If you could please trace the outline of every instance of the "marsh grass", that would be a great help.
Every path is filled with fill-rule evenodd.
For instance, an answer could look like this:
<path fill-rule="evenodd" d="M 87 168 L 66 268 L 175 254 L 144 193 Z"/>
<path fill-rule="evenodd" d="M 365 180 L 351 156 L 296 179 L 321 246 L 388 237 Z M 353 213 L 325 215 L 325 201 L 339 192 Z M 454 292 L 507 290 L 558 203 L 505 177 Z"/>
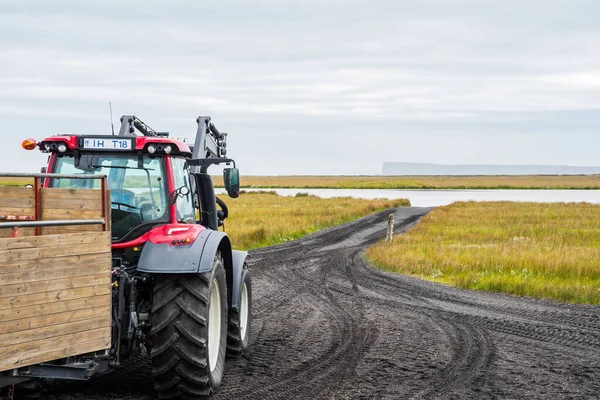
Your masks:
<path fill-rule="evenodd" d="M 600 189 L 600 175 L 525 175 L 521 176 L 271 176 L 242 176 L 241 181 L 242 187 L 251 188 L 320 188 L 343 189 Z M 216 186 L 223 187 L 222 177 L 215 176 L 214 181 Z"/>
<path fill-rule="evenodd" d="M 5 187 L 23 187 L 28 184 L 33 184 L 33 178 L 29 179 L 28 178 L 16 177 L 0 177 L 0 186 Z"/>
<path fill-rule="evenodd" d="M 394 236 L 392 243 L 381 242 L 368 249 L 367 256 L 377 265 L 386 269 L 464 288 L 510 293 L 519 295 L 553 299 L 570 302 L 600 304 L 600 206 L 585 203 L 571 204 L 553 203 L 549 204 L 500 202 L 461 202 L 437 209 L 422 219 L 418 225 L 405 234 Z"/>
<path fill-rule="evenodd" d="M 242 249 L 249 249 L 272 245 L 299 238 L 308 234 L 324 228 L 344 223 L 384 209 L 410 205 L 409 201 L 404 199 L 391 200 L 383 199 L 369 200 L 349 198 L 350 197 L 324 199 L 314 196 L 287 197 L 275 195 L 271 193 L 243 193 L 238 199 L 226 199 L 229 210 L 229 218 L 225 220 L 225 226 L 235 248 Z"/>
<path fill-rule="evenodd" d="M 241 182 L 242 188 L 306 188 L 357 189 L 600 189 L 600 175 L 550 176 L 542 176 L 273 176 L 242 176 Z M 23 186 L 33 181 L 22 178 L 0 178 L 0 186 Z M 214 176 L 215 187 L 223 187 L 222 176 Z"/>

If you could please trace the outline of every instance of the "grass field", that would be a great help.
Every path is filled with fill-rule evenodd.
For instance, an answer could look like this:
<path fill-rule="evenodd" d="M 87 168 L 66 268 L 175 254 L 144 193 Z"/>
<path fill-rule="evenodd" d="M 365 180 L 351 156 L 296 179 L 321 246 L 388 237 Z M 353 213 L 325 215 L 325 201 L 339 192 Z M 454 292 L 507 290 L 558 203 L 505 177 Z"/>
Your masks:
<path fill-rule="evenodd" d="M 327 227 L 337 225 L 388 208 L 411 205 L 408 201 L 403 199 L 395 200 L 368 200 L 348 198 L 338 198 L 324 199 L 313 196 L 303 196 L 291 197 L 279 196 L 270 192 L 244 193 L 237 199 L 225 199 L 229 209 L 230 217 L 224 221 L 226 230 L 237 249 L 251 249 L 284 242 L 301 237 L 307 234 Z"/>
<path fill-rule="evenodd" d="M 534 176 L 527 176 L 272 176 L 241 176 L 241 186 L 247 188 L 330 188 L 343 189 L 600 189 L 600 175 L 550 176 Z M 222 177 L 215 176 L 214 180 L 216 185 L 223 187 Z"/>
<path fill-rule="evenodd" d="M 21 187 L 23 187 L 28 184 L 33 184 L 33 178 L 29 179 L 28 178 L 24 178 L 18 177 L 20 178 L 6 177 L 0 177 L 0 186 Z"/>
<path fill-rule="evenodd" d="M 276 176 L 272 177 L 264 176 L 241 176 L 241 184 L 242 188 L 321 188 L 344 189 L 600 189 L 600 175 L 549 176 L 551 175 L 535 176 L 528 176 Z M 0 178 L 0 186 L 23 186 L 31 181 L 22 178 Z M 213 176 L 215 187 L 223 187 L 223 181 L 222 176 Z"/>
<path fill-rule="evenodd" d="M 466 202 L 436 209 L 406 234 L 395 236 L 392 243 L 380 242 L 369 249 L 367 255 L 378 267 L 464 288 L 504 292 L 520 295 L 553 299 L 570 302 L 600 304 L 600 205 L 582 203 L 576 204 L 552 204 L 497 202 L 482 203 Z"/>

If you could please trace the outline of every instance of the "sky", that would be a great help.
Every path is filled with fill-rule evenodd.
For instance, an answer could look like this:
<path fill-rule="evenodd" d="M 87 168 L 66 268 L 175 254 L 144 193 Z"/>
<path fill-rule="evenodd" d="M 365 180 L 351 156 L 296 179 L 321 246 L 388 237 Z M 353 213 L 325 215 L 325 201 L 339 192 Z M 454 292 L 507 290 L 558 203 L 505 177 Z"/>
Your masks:
<path fill-rule="evenodd" d="M 0 0 L 0 141 L 0 171 L 36 172 L 45 163 L 45 155 L 20 149 L 20 142 L 29 136 L 38 139 L 60 133 L 109 134 L 110 128 L 109 101 L 112 105 L 116 128 L 121 114 L 135 114 L 156 130 L 170 132 L 173 137 L 194 139 L 198 115 L 211 115 L 217 128 L 228 133 L 228 155 L 236 159 L 242 175 L 320 174 L 321 175 L 380 175 L 383 162 L 424 162 L 454 164 L 527 164 L 600 165 L 600 0 L 314 0 L 130 1 L 104 0 Z"/>

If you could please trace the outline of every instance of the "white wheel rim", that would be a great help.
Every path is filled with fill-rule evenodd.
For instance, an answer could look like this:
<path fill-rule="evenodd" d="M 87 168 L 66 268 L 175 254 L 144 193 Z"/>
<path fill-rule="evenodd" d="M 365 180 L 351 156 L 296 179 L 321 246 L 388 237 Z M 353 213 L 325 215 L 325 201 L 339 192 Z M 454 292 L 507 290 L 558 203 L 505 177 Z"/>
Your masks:
<path fill-rule="evenodd" d="M 219 356 L 221 336 L 221 301 L 219 285 L 217 280 L 213 278 L 209 310 L 208 333 L 208 359 L 211 373 L 215 370 Z"/>
<path fill-rule="evenodd" d="M 246 333 L 248 322 L 249 303 L 248 298 L 248 290 L 245 282 L 242 286 L 242 290 L 240 304 L 240 331 L 241 339 L 244 340 Z"/>

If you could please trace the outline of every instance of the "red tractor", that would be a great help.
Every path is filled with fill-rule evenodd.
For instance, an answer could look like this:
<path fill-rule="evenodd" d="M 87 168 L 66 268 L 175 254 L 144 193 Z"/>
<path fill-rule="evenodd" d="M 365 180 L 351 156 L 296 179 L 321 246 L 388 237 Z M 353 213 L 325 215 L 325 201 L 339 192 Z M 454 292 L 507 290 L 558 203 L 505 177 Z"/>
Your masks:
<path fill-rule="evenodd" d="M 170 139 L 167 133 L 155 131 L 135 116 L 122 116 L 119 135 L 56 135 L 26 146 L 49 154 L 49 162 L 45 172 L 59 174 L 106 175 L 111 204 L 112 268 L 112 346 L 106 357 L 72 359 L 38 368 L 37 376 L 42 379 L 23 383 L 33 392 L 44 387 L 49 378 L 75 379 L 88 378 L 91 373 L 108 372 L 118 367 L 123 360 L 147 350 L 151 357 L 154 386 L 159 398 L 208 398 L 219 386 L 223 376 L 226 357 L 239 358 L 248 350 L 250 333 L 252 292 L 250 275 L 246 263 L 247 252 L 233 250 L 228 236 L 218 229 L 229 214 L 225 203 L 216 197 L 211 176 L 206 172 L 211 165 L 225 163 L 234 167 L 224 168 L 224 180 L 227 193 L 234 198 L 239 196 L 239 174 L 234 161 L 226 156 L 226 133 L 220 133 L 208 117 L 197 118 L 198 129 L 193 148 L 183 141 Z M 47 188 L 101 188 L 99 179 L 75 179 L 47 177 L 42 185 Z M 81 363 L 87 363 L 87 370 L 81 368 Z"/>

